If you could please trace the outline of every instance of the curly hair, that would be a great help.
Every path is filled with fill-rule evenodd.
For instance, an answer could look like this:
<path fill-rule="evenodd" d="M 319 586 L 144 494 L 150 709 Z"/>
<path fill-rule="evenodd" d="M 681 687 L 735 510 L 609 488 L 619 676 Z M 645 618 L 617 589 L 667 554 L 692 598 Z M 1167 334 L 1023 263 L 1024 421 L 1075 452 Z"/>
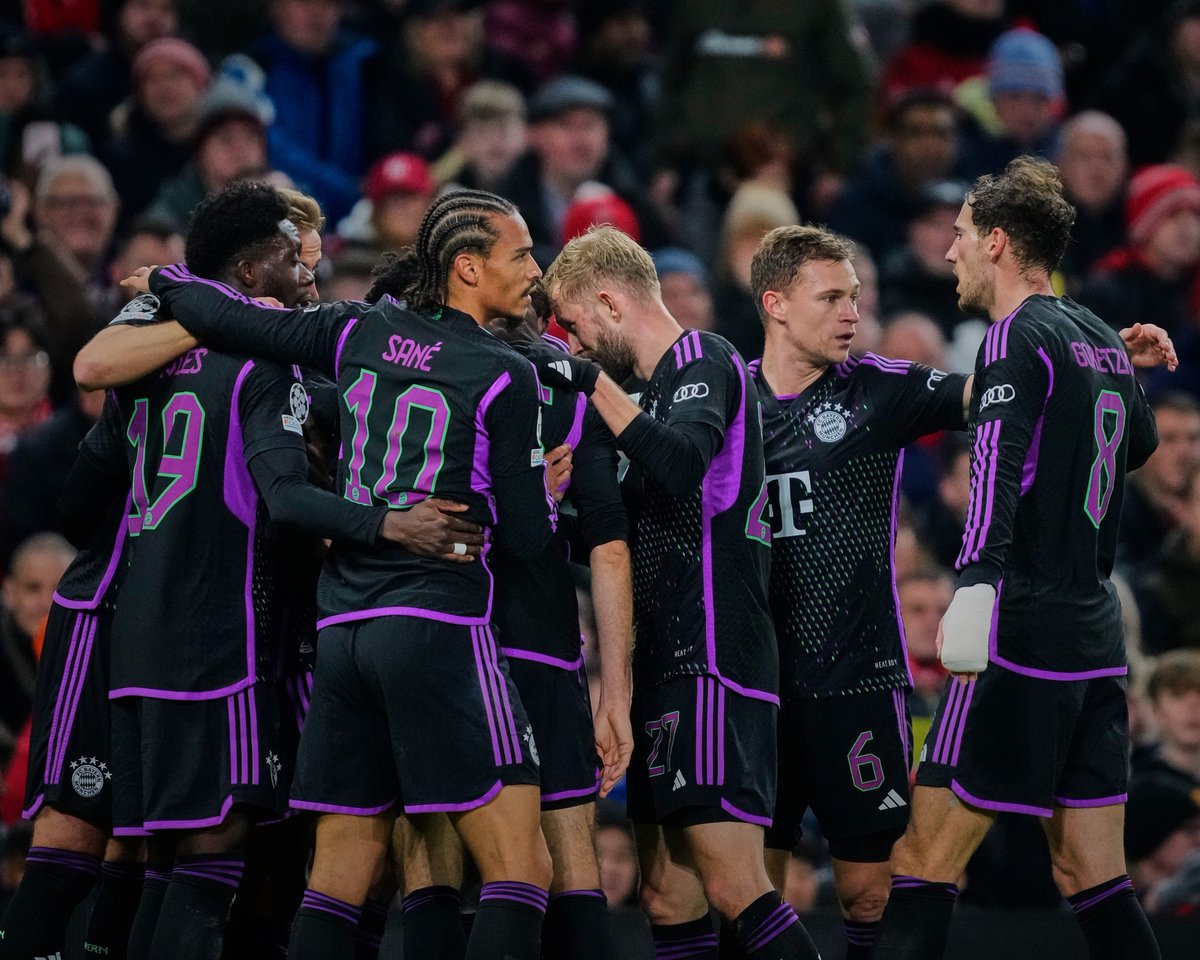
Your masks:
<path fill-rule="evenodd" d="M 1022 271 L 1043 270 L 1050 273 L 1058 267 L 1070 239 L 1070 232 L 1075 220 L 1075 208 L 1064 198 L 1062 177 L 1057 167 L 1045 160 L 1030 156 L 1021 156 L 1009 162 L 1001 174 L 980 176 L 966 198 L 979 236 L 983 237 L 997 227 L 1005 231 L 1012 246 L 1014 256 Z"/>
<path fill-rule="evenodd" d="M 288 205 L 278 191 L 269 185 L 250 181 L 240 181 L 198 204 L 193 212 L 185 246 L 185 259 L 189 269 L 198 276 L 217 280 L 241 259 L 255 257 L 281 238 L 280 223 L 288 218 Z"/>
<path fill-rule="evenodd" d="M 420 268 L 415 249 L 411 245 L 399 253 L 386 252 L 371 273 L 372 284 L 364 298 L 367 303 L 375 304 L 385 296 L 390 296 L 398 300 L 407 301 L 411 299 L 420 276 Z"/>

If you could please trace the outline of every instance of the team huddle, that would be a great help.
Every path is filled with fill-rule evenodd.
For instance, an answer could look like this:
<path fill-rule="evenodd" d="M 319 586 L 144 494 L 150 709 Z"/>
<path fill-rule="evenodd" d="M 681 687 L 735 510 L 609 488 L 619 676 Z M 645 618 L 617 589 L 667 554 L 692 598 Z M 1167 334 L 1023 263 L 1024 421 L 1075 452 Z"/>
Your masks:
<path fill-rule="evenodd" d="M 269 185 L 239 183 L 196 208 L 183 264 L 144 269 L 127 282 L 139 295 L 76 358 L 80 386 L 108 391 L 103 415 L 81 445 L 60 509 L 81 551 L 57 588 L 38 681 L 26 808 L 36 831 L 26 874 L 0 929 L 0 960 L 61 956 L 72 910 L 99 884 L 83 949 L 114 958 L 373 958 L 398 889 L 405 960 L 613 958 L 594 844 L 596 801 L 625 776 L 641 871 L 640 897 L 659 959 L 717 958 L 721 927 L 750 960 L 820 956 L 782 891 L 788 857 L 810 808 L 828 839 L 850 958 L 941 958 L 962 871 L 999 810 L 1043 817 L 1056 875 L 1096 959 L 1159 956 L 1126 874 L 1121 830 L 1129 761 L 1120 606 L 1110 580 L 1126 472 L 1144 463 L 1158 441 L 1134 368 L 1176 363 L 1169 338 L 1148 323 L 1117 332 L 1051 287 L 1075 217 L 1052 165 L 1024 157 L 973 185 L 947 243 L 962 305 L 993 320 L 971 377 L 852 350 L 858 288 L 849 242 L 816 226 L 779 227 L 765 236 L 750 275 L 766 338 L 765 356 L 748 363 L 719 335 L 682 328 L 663 306 L 652 260 L 629 236 L 605 226 L 570 241 L 542 276 L 520 211 L 497 195 L 464 189 L 434 201 L 409 252 L 382 263 L 365 302 L 320 303 L 304 254 L 312 217 Z M 968 431 L 972 499 L 939 650 L 951 675 L 911 785 L 910 675 L 895 587 L 894 547 L 904 447 L 942 430 Z M 573 565 L 589 566 L 600 663 L 599 698 L 588 702 Z M 474 870 L 479 895 L 468 930 L 459 896 Z M 545 334 L 552 313 L 572 343 Z"/>

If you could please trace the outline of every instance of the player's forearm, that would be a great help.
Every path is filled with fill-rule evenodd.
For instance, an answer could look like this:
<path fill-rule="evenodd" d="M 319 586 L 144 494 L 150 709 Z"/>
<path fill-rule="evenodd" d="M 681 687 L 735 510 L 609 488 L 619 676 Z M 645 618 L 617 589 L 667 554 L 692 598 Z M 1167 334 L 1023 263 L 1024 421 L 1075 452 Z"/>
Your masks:
<path fill-rule="evenodd" d="M 631 659 L 633 643 L 632 626 L 632 597 L 630 555 L 627 544 L 619 540 L 599 545 L 591 551 L 592 590 L 597 625 L 603 696 L 626 702 L 630 694 L 631 684 Z"/>
<path fill-rule="evenodd" d="M 74 361 L 73 372 L 77 384 L 84 390 L 108 389 L 129 384 L 153 372 L 198 345 L 199 341 L 174 321 L 143 326 L 121 325 L 107 327 L 99 332 L 80 350 Z"/>
<path fill-rule="evenodd" d="M 687 421 L 668 424 L 657 421 L 641 412 L 617 438 L 617 445 L 650 476 L 674 496 L 686 496 L 695 491 L 702 481 L 710 463 L 720 447 L 722 436 L 718 429 L 706 423 Z"/>
<path fill-rule="evenodd" d="M 601 374 L 591 397 L 592 404 L 614 436 L 619 436 L 640 413 L 640 409 L 618 384 L 606 374 Z"/>

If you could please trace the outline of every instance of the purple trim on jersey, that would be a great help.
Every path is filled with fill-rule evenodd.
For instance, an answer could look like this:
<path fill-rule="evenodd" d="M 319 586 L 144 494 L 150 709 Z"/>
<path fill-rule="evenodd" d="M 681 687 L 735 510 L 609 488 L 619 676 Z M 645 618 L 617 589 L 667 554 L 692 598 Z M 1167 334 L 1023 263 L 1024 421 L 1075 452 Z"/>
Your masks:
<path fill-rule="evenodd" d="M 90 600 L 79 600 L 65 598 L 56 590 L 53 596 L 54 602 L 67 609 L 94 609 L 99 606 L 108 590 L 118 568 L 127 534 L 127 524 L 123 521 L 118 527 L 109 561 L 105 571 L 97 585 L 95 592 Z M 127 497 L 123 516 L 128 517 L 132 504 L 132 492 Z"/>
<path fill-rule="evenodd" d="M 485 421 L 487 412 L 494 400 L 512 381 L 511 375 L 506 371 L 499 376 L 488 389 L 480 401 L 475 414 L 475 422 L 476 438 L 471 479 L 471 489 L 485 497 L 493 520 L 497 518 L 494 498 L 491 492 L 492 487 L 489 463 L 490 439 Z"/>
<path fill-rule="evenodd" d="M 672 345 L 675 356 L 677 369 L 683 367 L 683 359 L 679 343 L 677 342 Z"/>
<path fill-rule="evenodd" d="M 582 654 L 573 662 L 543 654 L 517 648 L 507 647 L 501 647 L 500 652 L 509 658 L 535 662 L 559 669 L 570 671 L 576 671 L 582 668 L 584 664 L 584 658 Z"/>
<path fill-rule="evenodd" d="M 964 567 L 979 560 L 992 521 L 995 498 L 995 483 L 1002 421 L 991 421 L 978 426 L 973 452 L 971 495 L 967 526 L 962 545 L 955 567 L 960 570 Z"/>
<path fill-rule="evenodd" d="M 779 402 L 784 403 L 793 401 L 801 395 L 797 393 L 795 394 L 776 394 L 775 399 Z"/>
<path fill-rule="evenodd" d="M 885 358 L 873 353 L 866 353 L 860 361 L 863 366 L 872 366 L 886 373 L 899 374 L 907 374 L 910 370 L 912 365 L 910 361 Z"/>
<path fill-rule="evenodd" d="M 219 813 L 212 817 L 189 820 L 170 820 L 146 821 L 143 826 L 145 830 L 177 830 L 202 828 L 220 825 L 226 818 L 233 804 L 233 795 L 227 795 L 222 804 Z"/>
<path fill-rule="evenodd" d="M 1009 803 L 987 800 L 976 797 L 970 793 L 955 780 L 951 780 L 950 788 L 959 798 L 969 805 L 983 809 L 1001 812 L 1009 812 L 1047 817 L 1053 816 L 1052 809 L 1031 805 Z"/>
<path fill-rule="evenodd" d="M 681 369 L 685 365 L 703 357 L 703 351 L 698 330 L 687 331 L 672 345 L 675 353 L 677 369 Z"/>
<path fill-rule="evenodd" d="M 114 826 L 111 831 L 114 837 L 141 837 L 143 838 L 151 836 L 151 832 L 142 827 L 129 826 L 119 827 Z"/>
<path fill-rule="evenodd" d="M 1128 666 L 1124 665 L 1077 672 L 1044 670 L 1016 664 L 994 653 L 990 657 L 991 661 L 1013 673 L 1044 680 L 1068 682 L 1073 681 L 1080 681 L 1106 677 L 1125 676 L 1128 672 Z"/>
<path fill-rule="evenodd" d="M 479 798 L 461 803 L 441 803 L 405 805 L 403 809 L 406 814 L 411 814 L 445 812 L 465 812 L 485 805 L 493 800 L 499 793 L 503 787 L 502 781 L 497 780 L 489 790 Z"/>
<path fill-rule="evenodd" d="M 576 449 L 582 436 L 584 419 L 587 405 L 587 396 L 581 392 L 576 395 L 575 409 L 571 427 L 564 441 L 572 450 Z"/>
<path fill-rule="evenodd" d="M 909 724 L 906 710 L 907 702 L 907 696 L 905 690 L 901 688 L 894 688 L 892 692 L 894 705 L 896 713 L 898 729 L 904 754 L 906 766 L 911 767 L 912 762 Z"/>
<path fill-rule="evenodd" d="M 488 608 L 483 615 L 476 617 L 453 614 L 417 607 L 383 607 L 352 611 L 326 617 L 318 620 L 316 626 L 318 630 L 345 623 L 390 616 L 407 616 L 465 626 L 479 626 L 485 624 L 490 620 L 490 590 Z"/>
<path fill-rule="evenodd" d="M 1054 801 L 1056 805 L 1068 808 L 1091 808 L 1108 806 L 1123 805 L 1128 802 L 1128 793 L 1124 793 L 1106 797 L 1087 799 L 1078 799 L 1055 796 Z"/>
<path fill-rule="evenodd" d="M 716 678 L 709 676 L 698 676 L 697 681 L 697 700 L 696 783 L 700 785 L 724 785 L 724 736 L 725 690 Z"/>
<path fill-rule="evenodd" d="M 347 322 L 339 336 L 335 349 L 334 364 L 334 371 L 335 381 L 340 375 L 340 368 L 341 356 L 346 342 L 352 329 L 359 321 L 359 317 L 352 317 Z"/>
<path fill-rule="evenodd" d="M 1052 362 L 1042 347 L 1038 347 L 1037 352 L 1047 369 L 1048 377 L 1048 384 L 1046 394 L 1041 413 L 1036 421 L 1022 471 L 1022 478 L 1019 495 L 1024 496 L 1032 486 L 1036 478 L 1037 465 L 1040 452 L 1040 445 L 1046 410 L 1054 388 L 1054 371 Z"/>
<path fill-rule="evenodd" d="M 913 687 L 913 678 L 909 662 L 906 633 L 902 617 L 895 572 L 895 545 L 897 533 L 898 517 L 902 473 L 904 460 L 904 450 L 900 449 L 894 472 L 891 502 L 889 546 L 889 577 L 902 656 L 909 687 Z"/>
<path fill-rule="evenodd" d="M 222 293 L 231 299 L 263 309 L 288 312 L 291 308 L 266 304 L 245 295 L 221 282 L 199 277 L 190 272 L 183 262 L 163 268 L 161 273 L 170 279 L 186 283 L 198 283 L 212 288 Z"/>
<path fill-rule="evenodd" d="M 254 360 L 246 362 L 238 373 L 232 392 L 230 406 L 230 417 L 224 463 L 223 498 L 228 509 L 247 529 L 246 563 L 244 587 L 246 638 L 246 683 L 252 683 L 255 676 L 256 651 L 255 614 L 253 596 L 254 550 L 259 496 L 246 462 L 240 408 L 240 394 L 246 380 L 254 367 Z"/>
<path fill-rule="evenodd" d="M 374 807 L 357 807 L 342 805 L 318 803 L 293 798 L 289 800 L 289 805 L 292 809 L 320 813 L 337 814 L 355 816 L 375 816 L 395 806 L 395 799 Z"/>
<path fill-rule="evenodd" d="M 498 654 L 493 635 L 488 627 L 473 627 L 471 632 L 479 683 L 492 740 L 494 758 L 496 766 L 519 764 L 523 762 L 523 755 L 508 693 L 506 676 L 500 667 Z"/>
<path fill-rule="evenodd" d="M 132 686 L 111 690 L 107 698 L 111 700 L 129 696 L 134 696 L 175 701 L 204 701 L 224 698 L 254 684 L 254 676 L 249 676 L 220 689 L 198 692 L 189 692 Z"/>
<path fill-rule="evenodd" d="M 765 828 L 771 826 L 772 822 L 772 818 L 755 815 L 742 810 L 736 807 L 725 798 L 721 798 L 720 803 L 721 808 L 727 813 L 739 820 L 761 826 Z"/>
<path fill-rule="evenodd" d="M 45 793 L 40 793 L 34 800 L 30 806 L 22 811 L 21 818 L 25 820 L 32 820 L 43 806 L 45 801 Z"/>
<path fill-rule="evenodd" d="M 543 333 L 541 338 L 546 344 L 569 354 L 570 350 L 569 344 L 556 336 L 548 333 Z"/>
<path fill-rule="evenodd" d="M 595 783 L 589 787 L 560 791 L 553 793 L 542 793 L 540 799 L 542 803 L 547 803 L 561 800 L 578 798 L 595 795 L 599 789 L 602 780 L 598 776 Z"/>
<path fill-rule="evenodd" d="M 59 734 L 59 739 L 49 782 L 57 784 L 61 778 L 63 767 L 66 761 L 66 754 L 78 707 L 85 685 L 86 676 L 98 626 L 98 619 L 94 616 L 87 616 L 83 629 L 82 640 L 83 646 L 76 665 L 77 678 L 73 683 L 69 701 L 64 714 L 64 724 Z"/>
<path fill-rule="evenodd" d="M 961 685 L 956 682 L 952 682 L 946 696 L 946 702 L 943 712 L 942 722 L 939 726 L 930 756 L 932 762 L 941 763 L 942 748 L 947 732 L 952 724 L 953 713 L 957 706 L 957 702 L 960 696 Z"/>

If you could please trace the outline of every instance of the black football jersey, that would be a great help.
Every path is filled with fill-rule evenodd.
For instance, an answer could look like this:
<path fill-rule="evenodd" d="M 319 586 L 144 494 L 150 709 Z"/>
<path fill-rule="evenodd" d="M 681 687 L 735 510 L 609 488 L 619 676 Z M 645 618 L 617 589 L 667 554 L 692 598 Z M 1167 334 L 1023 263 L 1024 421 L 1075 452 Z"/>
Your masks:
<path fill-rule="evenodd" d="M 988 582 L 999 591 L 998 620 L 992 632 L 990 661 L 1020 672 L 1057 680 L 1126 672 L 1119 599 L 1110 581 L 1127 471 L 1141 466 L 1158 444 L 1153 415 L 1136 380 L 1123 343 L 1107 324 L 1070 299 L 1038 295 L 1026 299 L 1011 316 L 991 326 L 978 355 L 970 409 L 971 496 L 963 543 L 957 562 L 960 585 Z"/>
<path fill-rule="evenodd" d="M 275 595 L 276 533 L 249 470 L 249 461 L 262 451 L 291 446 L 303 449 L 302 424 L 307 415 L 306 388 L 287 370 L 265 362 L 200 346 L 136 383 L 116 391 L 131 488 L 126 554 L 128 566 L 112 627 L 112 697 L 136 695 L 177 699 L 208 699 L 227 695 L 277 671 L 280 606 Z"/>
<path fill-rule="evenodd" d="M 943 429 L 963 429 L 965 376 L 949 374 L 921 365 L 867 354 L 832 367 L 799 396 L 777 396 L 756 363 L 751 364 L 762 404 L 767 480 L 767 512 L 772 542 L 770 601 L 780 651 L 782 696 L 791 698 L 830 697 L 908 686 L 910 679 L 894 580 L 894 539 L 904 447 L 920 436 Z"/>
<path fill-rule="evenodd" d="M 570 565 L 572 544 L 587 551 L 601 544 L 627 538 L 626 521 L 617 480 L 617 454 L 612 435 L 585 395 L 542 387 L 542 438 L 547 451 L 567 442 L 571 447 L 573 468 L 563 505 L 563 524 L 545 549 L 535 557 L 522 559 L 499 546 L 492 555 L 495 584 L 494 627 L 498 632 L 501 649 L 508 655 L 568 668 L 582 667 L 578 603 Z M 548 343 L 514 343 L 513 348 L 531 360 L 542 354 L 562 354 L 557 341 L 548 337 Z M 578 531 L 576 536 L 567 535 L 572 525 Z M 588 556 L 574 558 L 586 564 Z"/>
<path fill-rule="evenodd" d="M 771 534 L 765 520 L 765 477 L 758 394 L 743 361 L 727 341 L 713 333 L 686 330 L 660 360 L 639 400 L 643 410 L 660 423 L 700 422 L 719 429 L 723 441 L 695 492 L 677 497 L 632 464 L 625 481 L 640 485 L 640 506 L 632 547 L 636 659 L 640 673 L 659 681 L 681 676 L 706 674 L 719 678 L 734 691 L 778 703 L 778 653 L 767 598 Z"/>
<path fill-rule="evenodd" d="M 460 312 L 445 307 L 430 316 L 409 311 L 388 296 L 375 305 L 347 301 L 294 310 L 265 307 L 220 284 L 200 281 L 178 265 L 154 271 L 151 285 L 180 323 L 204 342 L 317 369 L 334 377 L 340 397 L 340 453 L 334 490 L 355 504 L 405 509 L 433 494 L 466 503 L 466 519 L 490 527 L 493 543 L 523 557 L 538 553 L 549 540 L 558 512 L 544 485 L 539 385 L 529 362 Z M 335 540 L 322 575 L 318 597 L 322 618 L 318 626 L 390 615 L 428 617 L 458 624 L 486 624 L 492 616 L 494 586 L 488 547 L 476 563 L 456 564 L 415 555 L 397 546 L 366 547 Z"/>
<path fill-rule="evenodd" d="M 103 605 L 111 605 L 123 571 L 121 559 L 126 537 L 126 516 L 131 502 L 130 495 L 110 499 L 102 508 L 103 514 L 58 583 L 54 598 L 59 605 L 72 609 L 94 610 Z M 119 479 L 127 478 L 125 443 L 114 395 L 110 394 L 106 399 L 101 416 L 85 436 L 79 447 L 79 456 L 87 458 L 95 469 Z"/>

